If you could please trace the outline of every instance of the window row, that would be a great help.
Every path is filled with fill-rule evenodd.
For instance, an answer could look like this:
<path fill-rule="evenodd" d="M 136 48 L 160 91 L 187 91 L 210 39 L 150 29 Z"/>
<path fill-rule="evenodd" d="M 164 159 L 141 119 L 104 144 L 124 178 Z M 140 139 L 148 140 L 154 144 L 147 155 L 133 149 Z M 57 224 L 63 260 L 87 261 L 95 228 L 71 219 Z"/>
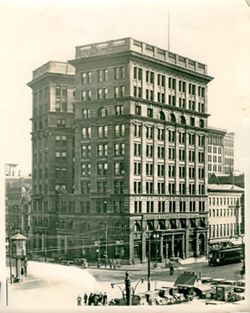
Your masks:
<path fill-rule="evenodd" d="M 170 77 L 169 76 L 168 81 L 167 80 L 167 76 L 161 74 L 157 74 L 154 72 L 147 70 L 146 69 L 145 75 L 145 79 L 147 83 L 154 84 L 156 81 L 158 86 L 165 87 L 166 83 L 167 82 L 168 82 L 168 88 L 173 90 L 177 90 L 177 85 L 180 92 L 186 92 L 186 87 L 188 84 L 188 93 L 192 95 L 196 95 L 196 93 L 197 93 L 199 97 L 205 97 L 205 87 L 199 86 L 197 86 L 194 84 L 189 83 L 189 84 L 184 81 L 180 80 L 178 85 L 177 84 L 177 80 L 174 78 Z M 143 69 L 139 67 L 134 67 L 133 78 L 136 80 L 142 81 L 143 79 Z"/>
<path fill-rule="evenodd" d="M 125 125 L 123 124 L 113 125 L 113 135 L 116 137 L 121 137 L 125 136 Z M 98 138 L 107 138 L 108 136 L 108 126 L 100 126 L 98 127 L 97 128 L 97 132 Z M 90 139 L 92 134 L 92 130 L 91 127 L 85 127 L 83 128 L 82 129 L 82 139 Z"/>
<path fill-rule="evenodd" d="M 173 200 L 169 200 L 171 201 L 146 201 L 146 205 L 143 209 L 142 205 L 142 201 L 134 201 L 134 212 L 137 213 L 172 213 L 197 212 L 204 212 L 205 210 L 205 201 L 202 200 L 198 202 L 194 201 L 181 201 L 177 202 Z"/>
<path fill-rule="evenodd" d="M 95 99 L 99 100 L 111 98 L 111 95 L 113 98 L 117 98 L 124 97 L 125 95 L 125 86 L 123 85 L 121 86 L 115 86 L 113 87 L 112 96 L 111 94 L 108 87 L 103 88 L 99 88 L 96 90 L 96 94 L 94 94 L 93 89 L 86 90 L 82 90 L 81 93 L 81 101 L 85 102 L 86 101 L 90 101 Z"/>
<path fill-rule="evenodd" d="M 228 223 L 230 224 L 221 224 L 211 225 L 209 229 L 209 237 L 212 238 L 224 237 L 229 236 L 227 237 L 237 235 L 238 230 L 237 229 L 237 225 L 233 223 Z"/>
<path fill-rule="evenodd" d="M 154 182 L 152 181 L 146 181 L 146 193 L 148 194 L 152 194 L 156 193 L 161 194 L 166 194 L 167 192 L 165 183 L 161 181 L 157 182 L 157 190 L 154 190 Z M 179 194 L 183 194 L 196 195 L 195 184 L 191 183 L 186 187 L 186 183 L 179 183 Z M 142 194 L 143 193 L 142 188 L 142 182 L 140 181 L 134 181 L 134 193 L 138 194 Z M 171 181 L 168 185 L 168 194 L 174 195 L 177 194 L 176 185 L 176 183 L 172 182 Z M 198 186 L 199 190 L 198 190 L 197 194 L 202 195 L 206 194 L 205 193 L 205 185 L 203 184 L 199 184 Z"/>
<path fill-rule="evenodd" d="M 117 80 L 121 79 L 125 79 L 125 67 L 121 66 L 122 67 L 117 67 L 111 70 L 112 69 L 101 69 L 96 72 L 85 72 L 81 73 L 81 81 L 83 85 L 88 84 L 90 84 L 94 82 L 94 80 L 98 80 L 96 81 L 100 83 L 102 82 L 106 82 L 113 79 Z"/>
<path fill-rule="evenodd" d="M 154 174 L 154 165 L 155 164 L 146 162 L 146 176 L 153 176 Z M 137 161 L 135 162 L 134 163 L 134 175 L 141 175 L 142 173 L 142 163 Z M 169 165 L 168 168 L 168 177 L 172 177 L 172 178 L 176 177 L 176 166 L 174 165 Z M 157 164 L 157 175 L 160 176 L 165 176 L 165 164 Z M 188 167 L 188 177 L 194 179 L 196 178 L 195 171 L 195 167 Z M 184 166 L 179 166 L 179 177 L 181 178 L 185 178 L 186 176 L 186 167 Z M 205 169 L 204 167 L 200 167 L 199 169 L 198 167 L 198 178 L 203 179 L 205 176 Z"/>
<path fill-rule="evenodd" d="M 238 216 L 239 212 L 239 210 L 235 208 L 223 208 L 225 209 L 219 208 L 221 209 L 210 209 L 209 212 L 209 216 L 212 217 L 219 217 L 234 216 Z"/>
<path fill-rule="evenodd" d="M 119 175 L 123 175 L 125 172 L 125 165 L 123 161 L 119 162 L 114 162 L 113 167 L 113 173 Z M 101 163 L 97 163 L 97 169 L 96 171 L 97 175 L 105 176 L 108 172 L 108 164 L 107 162 L 103 162 Z M 91 172 L 91 163 L 82 163 L 81 166 L 81 176 L 89 176 L 94 173 Z"/>
<path fill-rule="evenodd" d="M 240 198 L 238 197 L 209 197 L 209 205 L 238 205 L 239 207 L 240 202 Z"/>

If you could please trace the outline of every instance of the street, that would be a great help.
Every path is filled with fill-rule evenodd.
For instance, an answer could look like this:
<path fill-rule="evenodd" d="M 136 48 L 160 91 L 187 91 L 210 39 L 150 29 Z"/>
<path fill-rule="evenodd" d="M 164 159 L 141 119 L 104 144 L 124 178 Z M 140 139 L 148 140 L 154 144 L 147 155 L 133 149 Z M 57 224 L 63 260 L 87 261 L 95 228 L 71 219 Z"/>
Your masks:
<path fill-rule="evenodd" d="M 179 272 L 184 271 L 190 271 L 198 273 L 201 272 L 202 276 L 208 276 L 214 278 L 221 278 L 231 280 L 236 280 L 241 278 L 239 273 L 243 263 L 238 263 L 225 265 L 221 266 L 208 266 L 208 264 L 203 262 L 204 263 L 190 264 L 182 265 L 175 270 L 174 275 L 170 276 L 169 269 L 164 267 L 164 265 L 159 264 L 157 268 L 153 270 L 153 263 L 151 266 L 151 280 L 168 281 L 175 281 Z M 101 268 L 101 269 L 94 268 L 90 268 L 89 271 L 96 279 L 98 281 L 110 281 L 115 282 L 123 280 L 124 274 L 126 270 L 130 273 L 130 275 L 133 280 L 137 280 L 142 278 L 147 279 L 147 264 L 139 264 L 134 266 L 124 266 L 118 269 L 114 270 Z"/>
<path fill-rule="evenodd" d="M 119 283 L 120 288 L 124 288 L 124 275 L 127 270 L 130 275 L 132 288 L 134 288 L 139 279 L 144 278 L 144 282 L 137 285 L 136 292 L 143 292 L 147 290 L 147 277 L 146 264 L 141 264 L 133 266 L 127 266 L 114 270 L 101 268 L 101 269 L 94 268 L 84 269 L 74 266 L 61 265 L 52 263 L 48 263 L 28 261 L 28 275 L 19 283 L 8 285 L 8 297 L 9 307 L 14 308 L 20 308 L 45 307 L 49 308 L 54 307 L 61 307 L 68 308 L 77 306 L 76 299 L 78 295 L 83 296 L 84 293 L 90 294 L 92 292 L 107 292 L 109 300 L 113 298 L 121 298 L 121 290 L 117 285 L 112 288 L 111 283 Z M 202 276 L 209 276 L 221 278 L 238 279 L 241 263 L 228 265 L 217 267 L 209 267 L 203 263 L 201 264 L 191 264 L 183 266 L 177 270 L 173 276 L 169 276 L 169 270 L 164 268 L 159 268 L 152 270 L 151 283 L 151 290 L 164 286 L 172 286 L 179 272 L 184 270 L 191 271 L 202 272 Z M 10 269 L 6 268 L 6 274 L 8 275 Z M 233 304 L 225 304 L 227 307 Z"/>

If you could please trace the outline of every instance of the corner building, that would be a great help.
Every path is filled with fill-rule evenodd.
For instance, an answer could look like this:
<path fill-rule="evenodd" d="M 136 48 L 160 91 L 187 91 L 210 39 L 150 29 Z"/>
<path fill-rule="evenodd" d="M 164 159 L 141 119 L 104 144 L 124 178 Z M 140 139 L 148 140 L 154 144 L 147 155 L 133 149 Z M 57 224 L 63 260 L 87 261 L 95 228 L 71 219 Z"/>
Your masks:
<path fill-rule="evenodd" d="M 198 257 L 207 253 L 208 220 L 207 189 L 207 85 L 212 79 L 207 73 L 206 65 L 159 48 L 130 38 L 116 40 L 76 47 L 75 59 L 69 62 L 75 69 L 75 92 L 74 141 L 74 188 L 75 210 L 73 218 L 72 230 L 57 232 L 59 245 L 63 244 L 64 254 L 66 245 L 74 245 L 73 254 L 81 253 L 87 257 L 91 256 L 95 258 L 95 246 L 101 245 L 101 256 L 107 252 L 108 256 L 145 261 L 148 249 L 148 239 L 152 233 L 157 232 L 158 238 L 152 241 L 151 253 L 152 259 L 163 260 L 172 256 L 187 257 Z"/>
<path fill-rule="evenodd" d="M 71 233 L 70 228 L 73 222 L 73 213 L 69 212 L 74 190 L 73 173 L 74 147 L 74 134 L 73 130 L 74 122 L 74 114 L 73 105 L 75 88 L 74 83 L 75 72 L 74 67 L 67 63 L 63 62 L 50 61 L 33 71 L 32 80 L 27 85 L 32 88 L 33 96 L 32 126 L 32 211 L 30 235 L 31 241 L 31 247 L 34 254 L 53 255 L 58 252 L 58 234 L 61 230 L 60 218 L 61 212 L 64 212 L 65 203 L 63 195 L 67 194 L 67 203 L 68 207 L 67 214 L 67 227 Z M 64 230 L 67 234 L 66 225 Z"/>

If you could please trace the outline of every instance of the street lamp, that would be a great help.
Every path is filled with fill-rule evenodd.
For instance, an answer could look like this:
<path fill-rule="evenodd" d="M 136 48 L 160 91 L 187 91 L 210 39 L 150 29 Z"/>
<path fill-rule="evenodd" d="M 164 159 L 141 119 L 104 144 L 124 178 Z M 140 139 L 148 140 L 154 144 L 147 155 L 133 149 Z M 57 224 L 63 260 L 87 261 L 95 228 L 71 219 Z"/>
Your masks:
<path fill-rule="evenodd" d="M 8 236 L 6 243 L 6 251 L 9 258 L 9 262 L 10 274 L 10 284 L 12 284 L 12 258 L 11 260 L 12 254 L 12 250 L 11 241 L 9 237 Z"/>
<path fill-rule="evenodd" d="M 111 286 L 112 288 L 117 287 L 121 290 L 122 296 L 122 297 L 125 303 L 125 292 L 124 288 L 123 288 L 117 284 L 115 283 L 111 283 Z"/>
<path fill-rule="evenodd" d="M 150 291 L 151 285 L 151 267 L 150 269 L 151 263 L 151 239 L 153 239 L 160 238 L 160 234 L 156 232 L 152 232 L 154 233 L 149 234 L 148 241 L 148 291 Z"/>
<path fill-rule="evenodd" d="M 29 240 L 18 232 L 16 234 L 9 239 L 13 242 L 13 243 L 15 247 L 16 268 L 16 274 L 15 281 L 13 282 L 18 282 L 20 278 L 21 266 L 21 259 L 26 257 L 26 241 Z M 26 270 L 25 271 L 26 273 Z"/>
<path fill-rule="evenodd" d="M 111 287 L 114 288 L 115 286 L 119 288 L 121 291 L 123 300 L 126 305 L 131 305 L 132 303 L 132 299 L 134 298 L 136 289 L 139 283 L 143 283 L 144 281 L 144 279 L 143 278 L 137 281 L 134 287 L 131 286 L 131 281 L 128 272 L 126 272 L 125 275 L 124 283 L 125 287 L 123 289 L 119 284 L 113 283 L 111 283 Z M 132 298 L 131 295 L 131 290 L 132 292 Z"/>

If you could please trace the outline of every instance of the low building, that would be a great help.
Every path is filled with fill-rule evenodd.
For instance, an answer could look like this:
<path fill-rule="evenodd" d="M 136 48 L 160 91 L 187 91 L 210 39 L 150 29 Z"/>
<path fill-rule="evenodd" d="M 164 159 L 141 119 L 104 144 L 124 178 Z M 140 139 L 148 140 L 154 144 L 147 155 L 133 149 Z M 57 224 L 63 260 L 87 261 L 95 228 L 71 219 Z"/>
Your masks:
<path fill-rule="evenodd" d="M 208 184 L 208 203 L 209 215 L 208 219 L 209 227 L 209 244 L 211 245 L 228 242 L 232 239 L 238 238 L 242 236 L 241 230 L 242 228 L 242 212 L 244 189 L 235 185 L 225 184 Z"/>
<path fill-rule="evenodd" d="M 19 172 L 18 176 L 7 175 L 5 178 L 5 203 L 6 211 L 5 215 L 6 221 L 6 228 L 5 228 L 7 236 L 13 235 L 18 229 L 22 234 L 27 236 L 30 228 L 31 204 L 31 177 L 21 177 Z"/>

